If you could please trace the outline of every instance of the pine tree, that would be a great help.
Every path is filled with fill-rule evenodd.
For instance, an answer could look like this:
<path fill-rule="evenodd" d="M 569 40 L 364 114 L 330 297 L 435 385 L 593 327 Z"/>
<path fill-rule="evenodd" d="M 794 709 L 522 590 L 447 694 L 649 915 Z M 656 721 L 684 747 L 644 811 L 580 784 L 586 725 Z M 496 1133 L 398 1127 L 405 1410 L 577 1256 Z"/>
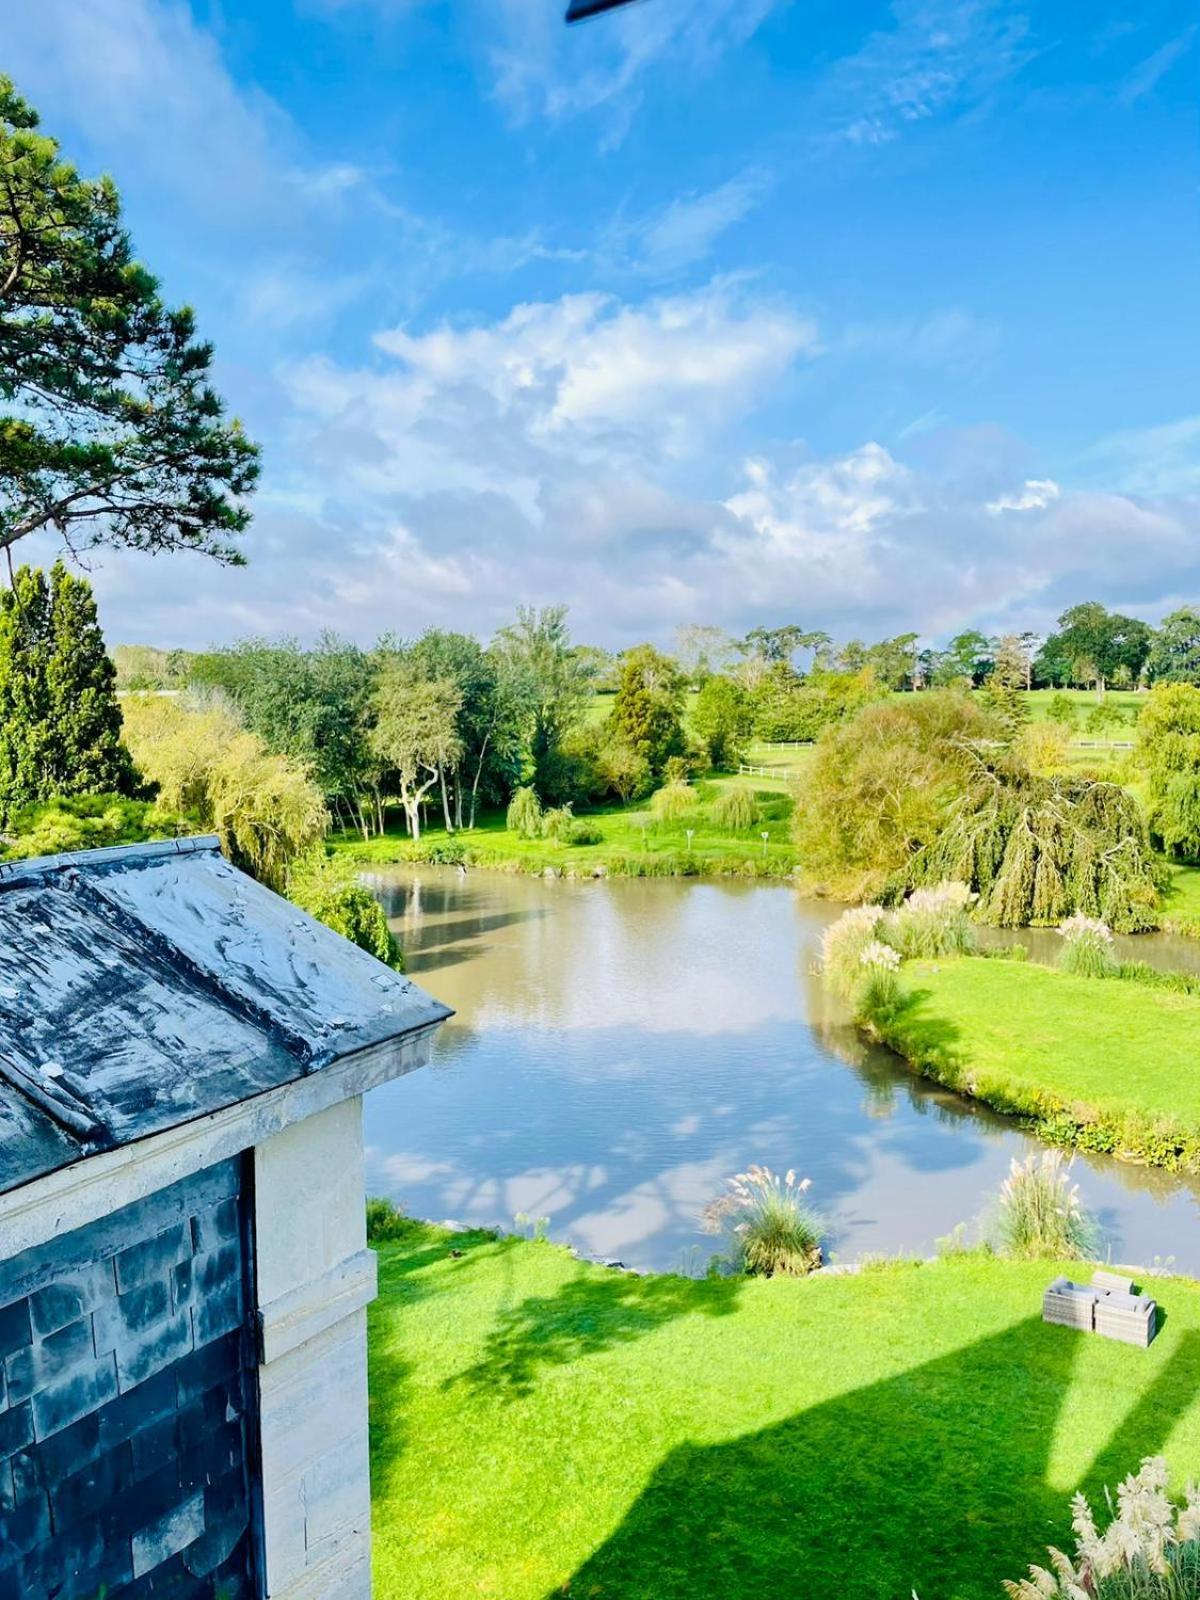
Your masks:
<path fill-rule="evenodd" d="M 128 752 L 121 742 L 121 715 L 115 692 L 115 669 L 105 649 L 90 585 L 58 563 L 48 579 L 42 570 L 23 567 L 16 572 L 12 589 L 0 591 L 0 823 L 6 823 L 14 810 L 52 798 L 102 793 L 134 794 L 138 779 Z"/>

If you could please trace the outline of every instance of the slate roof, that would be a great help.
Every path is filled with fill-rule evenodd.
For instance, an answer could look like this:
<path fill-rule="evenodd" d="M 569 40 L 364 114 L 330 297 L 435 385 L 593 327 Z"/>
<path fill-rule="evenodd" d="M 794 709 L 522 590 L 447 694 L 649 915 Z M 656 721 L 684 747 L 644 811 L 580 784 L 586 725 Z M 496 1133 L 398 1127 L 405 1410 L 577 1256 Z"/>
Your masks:
<path fill-rule="evenodd" d="M 226 862 L 215 838 L 194 838 L 50 857 L 0 866 L 0 1194 L 94 1153 L 129 1143 L 318 1071 L 343 1056 L 443 1021 L 451 1012 L 412 984 Z"/>

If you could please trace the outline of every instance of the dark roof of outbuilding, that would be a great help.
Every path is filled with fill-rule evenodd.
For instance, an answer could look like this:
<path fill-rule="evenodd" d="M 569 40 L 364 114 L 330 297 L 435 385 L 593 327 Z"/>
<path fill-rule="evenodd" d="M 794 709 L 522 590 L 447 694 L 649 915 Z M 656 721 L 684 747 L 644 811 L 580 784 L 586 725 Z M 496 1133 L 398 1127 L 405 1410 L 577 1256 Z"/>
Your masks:
<path fill-rule="evenodd" d="M 0 866 L 0 1194 L 84 1157 L 170 1128 L 320 1070 L 339 1058 L 439 1022 L 451 1013 L 417 987 L 224 861 L 215 838 L 196 838 L 50 857 Z"/>

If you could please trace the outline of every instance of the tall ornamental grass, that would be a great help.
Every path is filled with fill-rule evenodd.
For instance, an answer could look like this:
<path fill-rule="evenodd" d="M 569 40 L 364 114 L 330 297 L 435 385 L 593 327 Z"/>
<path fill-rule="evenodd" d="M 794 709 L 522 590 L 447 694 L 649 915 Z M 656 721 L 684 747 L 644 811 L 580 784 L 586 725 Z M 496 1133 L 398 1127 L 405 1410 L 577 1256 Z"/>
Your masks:
<path fill-rule="evenodd" d="M 1011 1600 L 1194 1600 L 1200 1593 L 1200 1492 L 1191 1481 L 1185 1489 L 1183 1505 L 1174 1505 L 1167 1494 L 1168 1471 L 1163 1457 L 1146 1457 L 1139 1468 L 1118 1486 L 1114 1510 L 1111 1492 L 1105 1490 L 1111 1521 L 1101 1534 L 1090 1505 L 1081 1492 L 1072 1499 L 1072 1522 L 1077 1547 L 1073 1558 L 1051 1546 L 1049 1567 L 1031 1566 L 1029 1578 L 1003 1584 Z"/>
<path fill-rule="evenodd" d="M 822 1221 L 806 1199 L 810 1179 L 797 1180 L 792 1170 L 780 1177 L 766 1166 L 753 1165 L 727 1181 L 727 1192 L 706 1207 L 702 1219 L 706 1231 L 726 1238 L 728 1259 L 736 1271 L 763 1276 L 803 1276 L 821 1265 Z"/>
<path fill-rule="evenodd" d="M 1071 1164 L 1060 1150 L 1051 1149 L 1029 1154 L 1022 1163 L 1014 1159 L 1000 1192 L 996 1227 L 999 1252 L 1008 1256 L 1030 1259 L 1045 1257 L 1060 1258 L 1084 1256 L 1095 1241 L 1095 1227 L 1080 1202 L 1078 1186 L 1071 1183 Z"/>
<path fill-rule="evenodd" d="M 1063 940 L 1058 963 L 1061 970 L 1075 975 L 1087 977 L 1110 977 L 1118 974 L 1119 968 L 1113 952 L 1113 934 L 1106 922 L 1076 913 L 1061 924 L 1058 931 Z"/>
<path fill-rule="evenodd" d="M 820 966 L 826 984 L 835 995 L 846 1001 L 853 1001 L 862 979 L 861 958 L 867 947 L 877 941 L 879 928 L 886 914 L 880 905 L 851 907 L 823 931 Z"/>
<path fill-rule="evenodd" d="M 900 955 L 893 947 L 877 939 L 864 947 L 860 954 L 858 979 L 853 996 L 855 1020 L 877 1030 L 895 1013 L 901 999 L 901 988 L 899 979 Z"/>
<path fill-rule="evenodd" d="M 888 919 L 887 938 L 907 960 L 970 954 L 976 947 L 975 931 L 970 917 L 971 907 L 978 898 L 966 883 L 948 879 L 932 887 L 915 889 Z"/>

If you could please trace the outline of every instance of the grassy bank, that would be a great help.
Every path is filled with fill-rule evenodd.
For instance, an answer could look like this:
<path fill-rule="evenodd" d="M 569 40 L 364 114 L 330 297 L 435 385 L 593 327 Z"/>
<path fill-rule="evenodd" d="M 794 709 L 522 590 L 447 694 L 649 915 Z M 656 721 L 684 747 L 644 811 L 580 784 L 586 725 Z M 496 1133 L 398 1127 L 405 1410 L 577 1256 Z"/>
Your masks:
<path fill-rule="evenodd" d="M 1033 1119 L 1040 1134 L 1053 1140 L 1177 1170 L 1200 1171 L 1200 1071 L 1196 1064 L 1196 1042 L 1200 1035 L 1200 999 L 1125 980 L 1082 978 L 1032 964 L 970 957 L 906 964 L 901 975 L 905 997 L 897 1015 L 880 1028 L 885 1041 L 922 1073 L 1001 1110 Z"/>
<path fill-rule="evenodd" d="M 1070 1541 L 1068 1498 L 1078 1486 L 1098 1494 L 1150 1453 L 1165 1451 L 1180 1480 L 1200 1465 L 1200 1287 L 1174 1279 L 1154 1285 L 1167 1320 L 1148 1352 L 1040 1323 L 1040 1295 L 1056 1267 L 975 1257 L 808 1280 L 640 1278 L 585 1266 L 554 1246 L 413 1226 L 408 1239 L 381 1249 L 381 1296 L 371 1310 L 371 1392 L 375 1594 L 382 1600 L 434 1600 L 470 1595 L 502 1600 L 772 1600 L 801 1593 L 810 1600 L 874 1600 L 918 1594 L 925 1600 L 990 1600 L 1051 1542 Z"/>
<path fill-rule="evenodd" d="M 467 865 L 530 873 L 552 871 L 570 876 L 730 876 L 789 879 L 797 860 L 791 837 L 792 784 L 806 751 L 756 749 L 754 774 L 713 776 L 696 784 L 697 802 L 693 812 L 675 822 L 658 821 L 649 805 L 608 805 L 579 813 L 579 821 L 596 835 L 594 842 L 568 845 L 545 839 L 525 839 L 507 830 L 504 812 L 486 814 L 475 828 L 448 835 L 443 826 L 431 825 L 418 842 L 410 840 L 397 820 L 382 837 L 366 841 L 350 833 L 333 836 L 334 848 L 365 864 L 379 865 L 407 861 L 461 861 Z M 749 789 L 756 797 L 759 819 L 744 831 L 732 832 L 715 822 L 712 809 L 722 793 L 734 787 Z"/>

